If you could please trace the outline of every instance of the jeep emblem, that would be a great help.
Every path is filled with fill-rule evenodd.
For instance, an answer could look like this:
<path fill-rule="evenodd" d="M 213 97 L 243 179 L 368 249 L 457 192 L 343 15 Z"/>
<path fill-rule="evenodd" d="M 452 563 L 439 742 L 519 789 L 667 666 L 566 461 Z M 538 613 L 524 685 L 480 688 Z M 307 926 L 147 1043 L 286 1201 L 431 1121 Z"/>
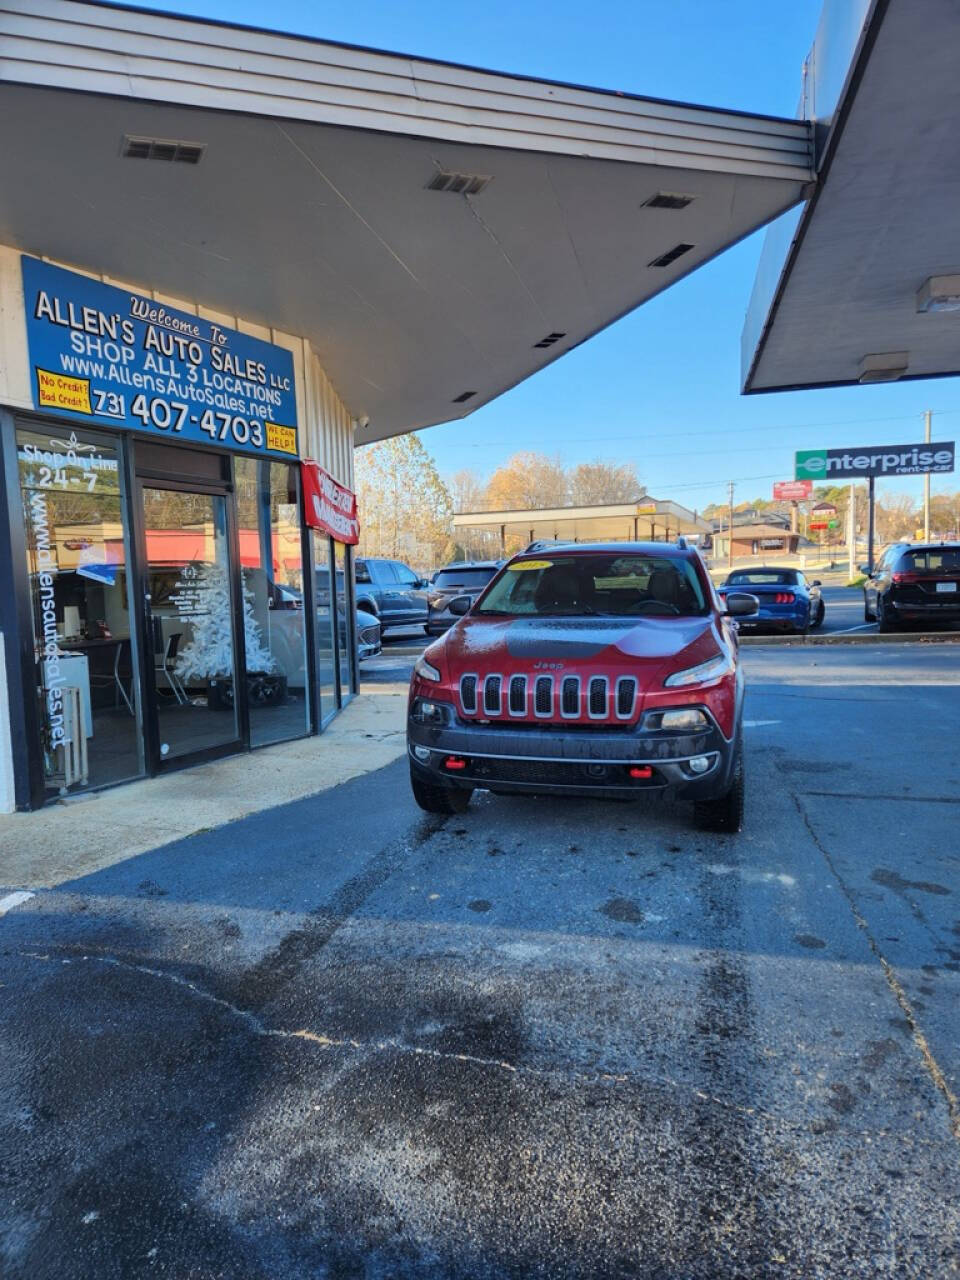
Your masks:
<path fill-rule="evenodd" d="M 533 669 L 537 671 L 558 671 L 564 668 L 563 662 L 554 662 L 538 661 L 533 664 Z"/>

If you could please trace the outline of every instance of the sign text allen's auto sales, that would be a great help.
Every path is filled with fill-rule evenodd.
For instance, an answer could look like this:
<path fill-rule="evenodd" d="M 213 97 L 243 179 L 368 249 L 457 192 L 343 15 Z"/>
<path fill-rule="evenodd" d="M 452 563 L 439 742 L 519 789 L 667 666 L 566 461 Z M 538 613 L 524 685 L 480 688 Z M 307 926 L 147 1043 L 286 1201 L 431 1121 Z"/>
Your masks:
<path fill-rule="evenodd" d="M 933 473 L 954 472 L 955 442 L 936 442 L 922 444 L 887 445 L 849 449 L 827 449 L 798 451 L 796 455 L 795 474 L 797 480 L 830 481 L 855 480 L 859 478 L 878 478 Z"/>
<path fill-rule="evenodd" d="M 158 435 L 172 441 L 201 443 L 264 456 L 297 457 L 298 451 L 293 355 L 284 348 L 151 299 L 24 255 L 22 265 L 29 354 L 36 408 L 72 420 Z"/>

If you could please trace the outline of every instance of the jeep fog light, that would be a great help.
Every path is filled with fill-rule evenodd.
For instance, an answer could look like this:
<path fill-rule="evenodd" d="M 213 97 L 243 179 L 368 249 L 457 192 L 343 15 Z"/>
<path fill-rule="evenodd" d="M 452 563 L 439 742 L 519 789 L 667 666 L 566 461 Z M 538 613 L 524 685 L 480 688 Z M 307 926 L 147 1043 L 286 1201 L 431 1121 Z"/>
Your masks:
<path fill-rule="evenodd" d="M 696 774 L 703 774 L 710 768 L 711 762 L 711 757 L 704 755 L 699 755 L 691 758 L 688 762 L 690 770 Z"/>
<path fill-rule="evenodd" d="M 428 748 L 420 746 L 414 746 L 413 751 L 416 758 L 422 762 L 428 762 L 430 758 L 431 753 Z"/>
<path fill-rule="evenodd" d="M 693 730 L 705 728 L 709 722 L 702 711 L 691 708 L 665 711 L 661 714 L 659 728 L 666 730 Z"/>

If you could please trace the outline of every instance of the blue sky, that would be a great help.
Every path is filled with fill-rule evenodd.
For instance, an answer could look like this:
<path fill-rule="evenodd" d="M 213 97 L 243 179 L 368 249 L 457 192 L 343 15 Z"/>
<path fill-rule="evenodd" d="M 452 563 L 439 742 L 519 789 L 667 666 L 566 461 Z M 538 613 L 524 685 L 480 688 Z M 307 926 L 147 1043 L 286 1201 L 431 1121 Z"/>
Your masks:
<path fill-rule="evenodd" d="M 598 457 L 633 462 L 650 492 L 698 508 L 725 497 L 727 480 L 735 480 L 737 501 L 769 494 L 773 478 L 791 478 L 794 449 L 922 440 L 922 410 L 934 409 L 934 439 L 955 439 L 960 421 L 960 384 L 956 379 L 745 397 L 739 394 L 739 339 L 763 232 L 739 245 L 462 423 L 433 427 L 421 436 L 445 475 L 467 466 L 487 475 L 520 446 L 560 455 L 569 464 Z M 596 0 L 586 3 L 498 0 L 473 3 L 381 0 L 331 6 L 306 0 L 274 0 L 268 8 L 251 0 L 202 0 L 153 7 L 538 76 L 715 106 L 793 116 L 799 93 L 802 62 L 813 40 L 822 0 Z M 958 488 L 956 476 L 932 477 L 933 493 Z M 920 498 L 922 481 L 884 482 Z"/>

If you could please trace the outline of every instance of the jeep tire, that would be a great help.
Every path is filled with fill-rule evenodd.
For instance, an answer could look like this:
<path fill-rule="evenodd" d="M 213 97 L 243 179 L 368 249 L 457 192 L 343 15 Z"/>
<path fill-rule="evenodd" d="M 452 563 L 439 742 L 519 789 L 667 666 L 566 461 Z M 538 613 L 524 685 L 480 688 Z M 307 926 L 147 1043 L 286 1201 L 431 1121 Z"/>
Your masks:
<path fill-rule="evenodd" d="M 713 832 L 735 834 L 742 830 L 744 814 L 744 801 L 745 795 L 743 753 L 742 745 L 738 745 L 730 788 L 722 795 L 712 800 L 694 802 L 694 809 L 696 820 L 701 829 Z"/>
<path fill-rule="evenodd" d="M 453 788 L 434 785 L 423 781 L 416 775 L 411 766 L 410 781 L 414 800 L 420 808 L 429 813 L 447 815 L 464 813 L 468 808 L 472 794 L 472 789 Z"/>

